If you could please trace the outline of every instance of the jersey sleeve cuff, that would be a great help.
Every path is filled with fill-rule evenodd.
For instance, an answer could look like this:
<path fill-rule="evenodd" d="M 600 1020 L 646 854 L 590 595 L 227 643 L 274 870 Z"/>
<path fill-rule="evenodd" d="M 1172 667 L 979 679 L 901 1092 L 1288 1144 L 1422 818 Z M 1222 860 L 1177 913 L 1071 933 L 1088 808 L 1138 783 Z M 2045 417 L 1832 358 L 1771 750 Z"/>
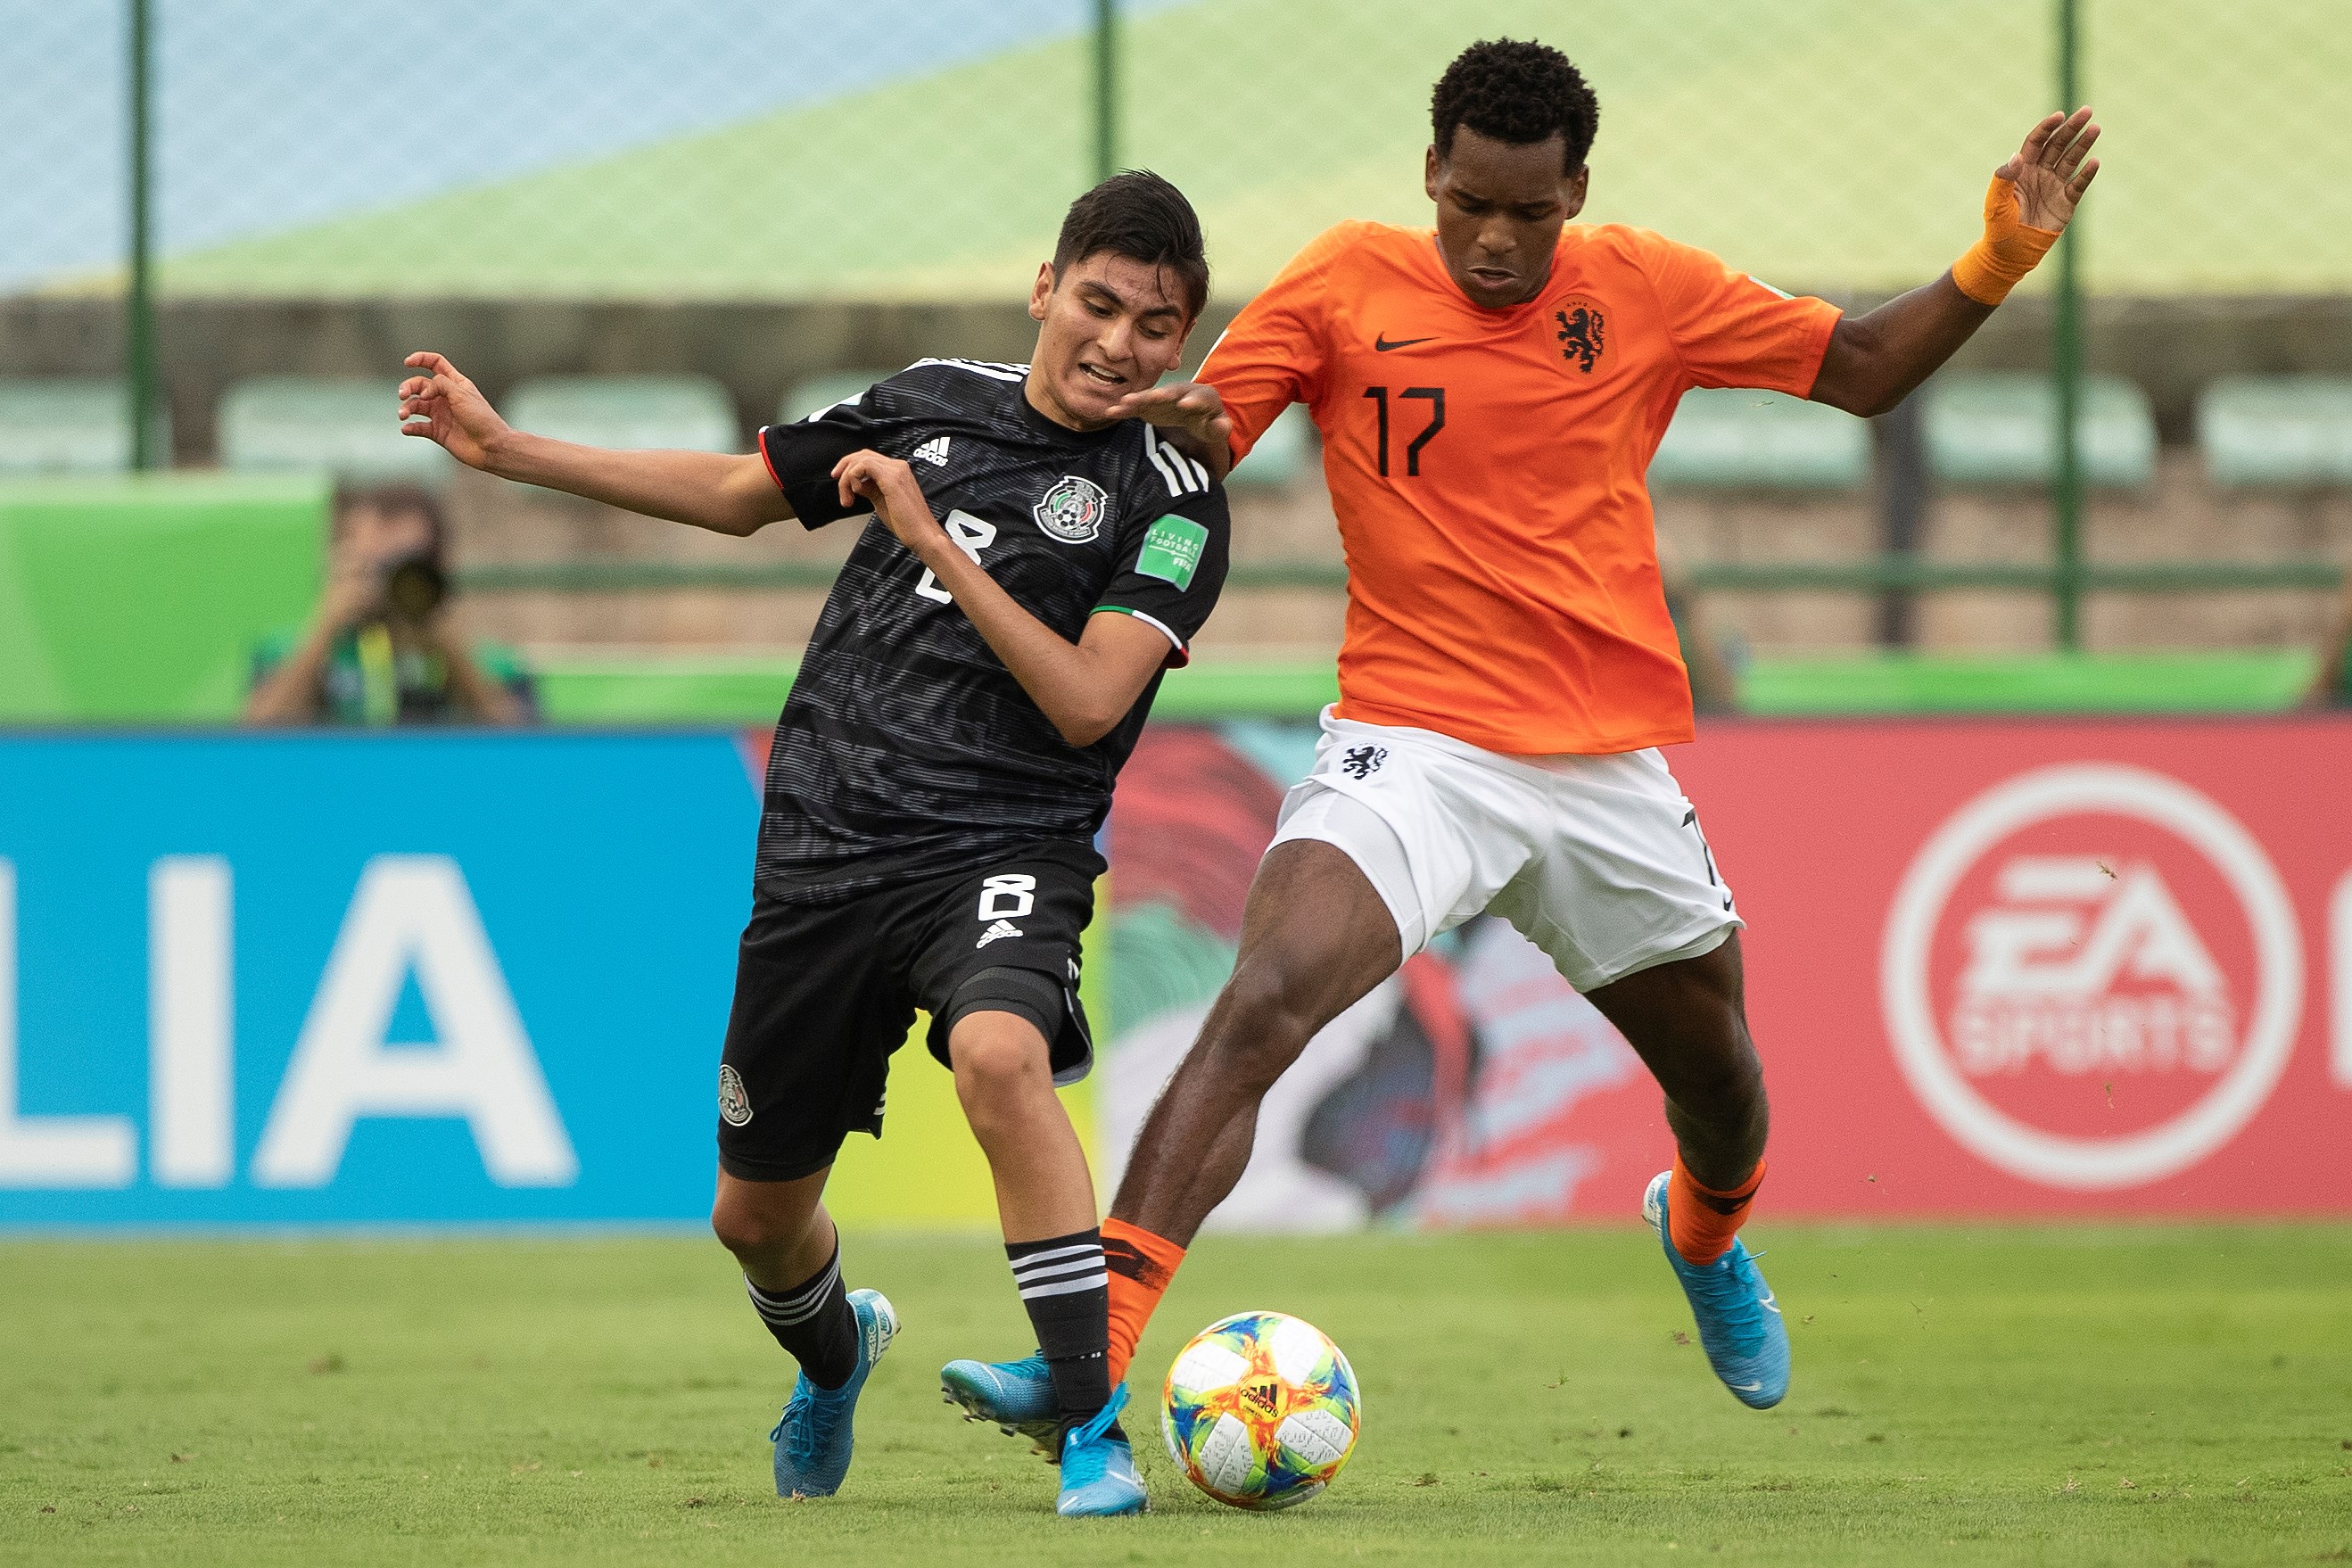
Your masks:
<path fill-rule="evenodd" d="M 1164 622 L 1143 611 L 1118 605 L 1103 605 L 1097 607 L 1094 614 L 1111 613 L 1126 615 L 1151 626 L 1168 638 L 1173 647 L 1167 663 L 1167 668 L 1182 668 L 1190 663 L 1189 648 L 1181 635 Z"/>
<path fill-rule="evenodd" d="M 1843 308 L 1827 301 L 1821 301 L 1822 307 L 1809 325 L 1809 334 L 1801 363 L 1804 367 L 1803 386 L 1800 391 L 1792 389 L 1793 395 L 1801 397 L 1809 396 L 1817 381 L 1834 331 L 1845 313 Z"/>

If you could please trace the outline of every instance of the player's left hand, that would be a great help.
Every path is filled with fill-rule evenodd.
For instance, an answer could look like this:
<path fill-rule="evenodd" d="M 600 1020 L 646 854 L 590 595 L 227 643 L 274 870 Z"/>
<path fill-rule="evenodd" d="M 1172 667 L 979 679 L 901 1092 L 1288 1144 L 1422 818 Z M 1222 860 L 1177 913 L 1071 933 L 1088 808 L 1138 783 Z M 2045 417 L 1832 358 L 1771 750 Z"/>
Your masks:
<path fill-rule="evenodd" d="M 868 502 L 891 533 L 919 558 L 929 561 L 928 550 L 953 547 L 933 513 L 908 464 L 870 449 L 861 449 L 844 458 L 832 469 L 843 505 L 849 506 L 860 498 Z"/>
<path fill-rule="evenodd" d="M 2101 132 L 2086 106 L 2068 114 L 2053 113 L 2044 118 L 2028 135 L 2020 151 L 1996 171 L 1996 177 L 2014 184 L 2019 207 L 2019 219 L 2024 226 L 2047 231 L 2063 231 L 2100 167 L 2098 159 L 2086 156 Z"/>

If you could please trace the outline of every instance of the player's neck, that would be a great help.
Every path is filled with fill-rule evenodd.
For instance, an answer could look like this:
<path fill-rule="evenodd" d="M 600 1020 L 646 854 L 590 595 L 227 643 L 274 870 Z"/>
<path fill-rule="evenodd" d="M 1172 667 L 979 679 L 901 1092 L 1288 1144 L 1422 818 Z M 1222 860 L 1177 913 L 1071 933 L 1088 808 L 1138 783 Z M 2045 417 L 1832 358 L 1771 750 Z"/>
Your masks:
<path fill-rule="evenodd" d="M 1107 421 L 1086 422 L 1060 405 L 1038 371 L 1034 365 L 1023 384 L 1024 397 L 1028 405 L 1047 420 L 1066 429 L 1085 433 L 1105 428 Z"/>

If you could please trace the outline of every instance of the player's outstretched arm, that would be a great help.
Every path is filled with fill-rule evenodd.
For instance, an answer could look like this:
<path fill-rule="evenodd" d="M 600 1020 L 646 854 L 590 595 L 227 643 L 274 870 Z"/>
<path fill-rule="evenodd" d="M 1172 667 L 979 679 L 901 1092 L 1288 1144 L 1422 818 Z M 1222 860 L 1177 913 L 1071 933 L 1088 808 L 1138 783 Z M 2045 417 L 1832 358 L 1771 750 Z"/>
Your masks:
<path fill-rule="evenodd" d="M 1986 200 L 1984 237 L 1942 278 L 1859 317 L 1846 317 L 1835 327 L 1810 398 L 1860 415 L 1874 416 L 1891 410 L 1955 353 L 2057 241 L 2098 171 L 2099 161 L 2088 155 L 2101 131 L 2085 107 L 2069 115 L 2051 114 L 2033 128 L 2018 153 L 1996 171 Z"/>
<path fill-rule="evenodd" d="M 398 392 L 403 434 L 432 439 L 469 467 L 504 478 L 585 497 L 632 511 L 737 535 L 750 535 L 766 523 L 792 517 L 791 509 L 761 457 L 669 450 L 623 451 L 587 447 L 511 429 L 471 381 L 439 353 L 422 352 L 409 355 L 404 363 L 425 374 L 404 380 Z"/>
<path fill-rule="evenodd" d="M 1030 614 L 950 538 L 932 512 L 908 463 L 871 450 L 860 450 L 843 458 L 833 470 L 845 505 L 863 497 L 890 531 L 931 573 L 1066 741 L 1077 747 L 1091 744 L 1120 723 L 1170 654 L 1170 639 L 1153 626 L 1128 616 L 1098 613 L 1091 616 L 1079 642 L 1071 643 Z"/>
<path fill-rule="evenodd" d="M 1223 479 L 1234 466 L 1231 447 L 1234 426 L 1216 386 L 1204 383 L 1190 382 L 1157 386 L 1124 395 L 1107 411 L 1111 419 L 1136 417 L 1167 430 L 1181 451 L 1206 466 L 1213 479 Z"/>

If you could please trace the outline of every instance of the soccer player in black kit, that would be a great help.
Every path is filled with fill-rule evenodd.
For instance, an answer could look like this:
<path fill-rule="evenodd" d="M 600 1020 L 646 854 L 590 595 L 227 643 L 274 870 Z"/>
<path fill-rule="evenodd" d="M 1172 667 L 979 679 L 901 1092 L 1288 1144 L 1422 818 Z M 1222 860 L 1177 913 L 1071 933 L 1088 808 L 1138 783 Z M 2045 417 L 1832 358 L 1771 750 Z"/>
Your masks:
<path fill-rule="evenodd" d="M 435 439 L 472 468 L 736 535 L 792 517 L 811 528 L 873 512 L 831 593 L 776 730 L 720 1082 L 716 1233 L 740 1261 L 753 1306 L 802 1373 L 772 1436 L 779 1494 L 829 1496 L 848 1470 L 855 1398 L 898 1324 L 878 1291 L 847 1289 L 822 1187 L 847 1132 L 880 1133 L 887 1064 L 921 1009 L 992 1173 L 1009 1258 L 1055 1392 L 1034 1429 L 1061 1462 L 1060 1513 L 1075 1517 L 1139 1512 L 1146 1502 L 1107 1373 L 1108 1300 L 1095 1199 L 1083 1150 L 1054 1090 L 1087 1071 L 1093 1051 L 1076 994 L 1080 939 L 1104 864 L 1092 844 L 1161 677 L 1209 616 L 1226 572 L 1228 518 L 1222 489 L 1176 442 L 1223 438 L 1189 407 L 1165 417 L 1177 437 L 1106 411 L 1175 367 L 1206 297 L 1208 273 L 1197 219 L 1181 194 L 1156 175 L 1129 172 L 1074 204 L 1029 301 L 1040 329 L 1032 365 L 928 358 L 807 420 L 761 430 L 756 455 L 601 450 L 513 431 L 446 357 L 418 353 L 399 395 L 404 431 Z"/>

